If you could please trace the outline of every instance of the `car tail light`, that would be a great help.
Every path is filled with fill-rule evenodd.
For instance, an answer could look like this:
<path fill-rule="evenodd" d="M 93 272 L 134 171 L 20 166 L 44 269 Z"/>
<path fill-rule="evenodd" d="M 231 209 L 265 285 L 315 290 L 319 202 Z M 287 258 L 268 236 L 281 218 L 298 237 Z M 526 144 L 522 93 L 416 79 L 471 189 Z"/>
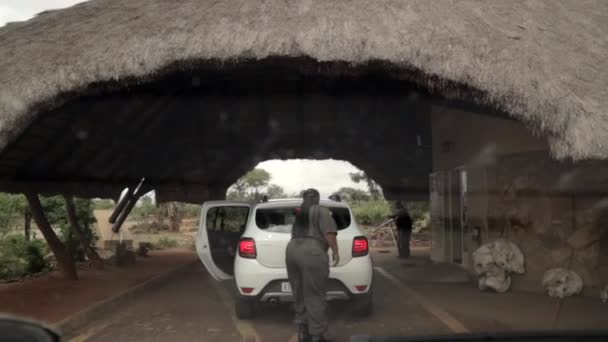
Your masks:
<path fill-rule="evenodd" d="M 366 290 L 367 289 L 367 285 L 356 285 L 355 288 L 360 292 L 362 292 Z"/>
<path fill-rule="evenodd" d="M 369 252 L 369 247 L 367 238 L 363 236 L 359 236 L 354 238 L 353 242 L 352 251 L 352 256 L 354 257 L 358 257 L 367 255 Z"/>
<path fill-rule="evenodd" d="M 254 239 L 250 238 L 242 238 L 239 242 L 239 256 L 243 258 L 255 259 L 257 257 L 257 253 L 256 246 Z"/>
<path fill-rule="evenodd" d="M 246 287 L 241 287 L 241 291 L 246 294 L 249 294 L 253 292 L 254 288 Z"/>

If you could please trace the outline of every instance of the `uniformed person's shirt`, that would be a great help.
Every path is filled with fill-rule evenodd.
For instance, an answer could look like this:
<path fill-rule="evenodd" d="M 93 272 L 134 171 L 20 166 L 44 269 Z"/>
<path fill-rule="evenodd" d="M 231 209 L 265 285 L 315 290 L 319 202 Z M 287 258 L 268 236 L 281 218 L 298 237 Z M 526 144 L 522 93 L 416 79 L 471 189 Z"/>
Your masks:
<path fill-rule="evenodd" d="M 311 225 L 310 229 L 312 236 L 322 241 L 326 241 L 325 234 L 330 233 L 337 233 L 337 226 L 335 221 L 331 215 L 330 211 L 325 207 L 316 205 L 310 208 L 312 209 L 309 212 L 309 221 Z"/>

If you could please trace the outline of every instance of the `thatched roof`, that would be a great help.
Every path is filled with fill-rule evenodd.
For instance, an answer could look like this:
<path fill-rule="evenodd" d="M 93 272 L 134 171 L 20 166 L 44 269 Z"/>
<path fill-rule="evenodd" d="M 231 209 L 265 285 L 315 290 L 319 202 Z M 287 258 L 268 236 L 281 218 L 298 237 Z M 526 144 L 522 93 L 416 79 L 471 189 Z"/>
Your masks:
<path fill-rule="evenodd" d="M 262 1 L 240 0 L 215 1 L 199 0 L 166 1 L 162 0 L 94 0 L 63 10 L 48 12 L 26 22 L 12 24 L 0 29 L 0 151 L 16 139 L 37 117 L 62 104 L 59 94 L 73 95 L 94 84 L 111 80 L 114 87 L 137 84 L 173 67 L 184 70 L 210 60 L 218 65 L 276 57 L 305 58 L 318 62 L 339 62 L 354 67 L 381 62 L 428 89 L 450 96 L 465 96 L 455 90 L 454 86 L 470 89 L 466 94 L 476 94 L 475 100 L 508 113 L 548 136 L 553 153 L 560 158 L 608 158 L 608 1 L 600 0 L 476 1 L 470 0 L 448 1 L 411 0 L 393 1 L 340 0 Z"/>

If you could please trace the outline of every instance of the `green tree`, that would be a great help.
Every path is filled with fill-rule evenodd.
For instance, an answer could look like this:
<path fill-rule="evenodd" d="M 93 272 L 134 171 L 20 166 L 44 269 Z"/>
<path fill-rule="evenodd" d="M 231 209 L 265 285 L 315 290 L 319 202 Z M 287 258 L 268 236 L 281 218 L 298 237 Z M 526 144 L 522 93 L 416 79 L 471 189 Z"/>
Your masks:
<path fill-rule="evenodd" d="M 59 229 L 59 236 L 66 246 L 70 254 L 78 261 L 85 261 L 85 250 L 75 232 L 73 227 L 68 220 L 66 203 L 65 199 L 59 196 L 53 196 L 51 197 L 41 197 L 41 201 L 44 212 L 51 226 Z M 85 242 L 93 246 L 98 238 L 94 230 L 93 224 L 96 222 L 93 212 L 93 202 L 89 199 L 75 199 L 74 202 L 77 221 L 82 231 Z"/>
<path fill-rule="evenodd" d="M 352 205 L 371 200 L 370 194 L 362 190 L 356 189 L 349 187 L 342 187 L 331 195 L 336 195 L 340 196 L 341 200 L 348 203 Z"/>
<path fill-rule="evenodd" d="M 187 203 L 183 203 L 183 217 L 186 218 L 195 218 L 199 216 L 201 211 L 201 206 L 199 205 L 191 204 Z"/>
<path fill-rule="evenodd" d="M 0 241 L 2 241 L 7 235 L 15 230 L 15 226 L 17 221 L 22 215 L 22 208 L 24 200 L 23 196 L 3 193 L 0 193 Z"/>
<path fill-rule="evenodd" d="M 38 194 L 30 192 L 25 194 L 34 220 L 40 231 L 43 235 L 49 248 L 52 252 L 59 268 L 65 277 L 70 280 L 77 280 L 78 277 L 74 259 L 65 245 L 57 235 L 45 214 L 45 211 Z"/>
<path fill-rule="evenodd" d="M 271 176 L 265 169 L 254 169 L 237 180 L 229 189 L 227 193 L 227 197 L 229 200 L 250 201 L 255 202 L 261 200 L 266 193 L 262 190 L 268 187 L 271 177 Z"/>
<path fill-rule="evenodd" d="M 286 195 L 283 188 L 275 184 L 271 184 L 267 187 L 266 191 L 266 195 L 267 195 L 269 199 L 278 198 L 282 198 L 286 197 Z"/>
<path fill-rule="evenodd" d="M 168 202 L 157 205 L 157 217 L 160 223 L 164 223 L 165 219 L 169 219 L 169 227 L 171 231 L 178 231 L 181 225 L 182 219 L 182 214 L 183 204 L 179 202 Z"/>
<path fill-rule="evenodd" d="M 351 180 L 356 183 L 365 182 L 368 188 L 368 191 L 372 198 L 372 199 L 377 200 L 383 197 L 381 189 L 379 185 L 368 175 L 364 171 L 349 173 Z"/>
<path fill-rule="evenodd" d="M 152 220 L 158 220 L 159 209 L 155 204 L 150 196 L 143 196 L 139 201 L 139 203 L 133 208 L 132 212 L 133 216 L 143 221 L 147 224 Z"/>

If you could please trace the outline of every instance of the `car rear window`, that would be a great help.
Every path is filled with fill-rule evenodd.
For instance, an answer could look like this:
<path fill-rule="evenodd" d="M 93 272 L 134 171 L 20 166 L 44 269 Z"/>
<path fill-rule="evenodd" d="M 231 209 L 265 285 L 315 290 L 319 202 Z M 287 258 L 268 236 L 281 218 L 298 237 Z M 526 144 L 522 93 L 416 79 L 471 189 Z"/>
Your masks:
<path fill-rule="evenodd" d="M 293 222 L 294 224 L 296 213 L 296 207 L 280 207 L 276 208 L 261 208 L 257 209 L 255 217 L 257 227 L 266 231 L 282 233 L 291 233 Z M 338 230 L 346 229 L 351 223 L 351 216 L 348 208 L 340 207 L 327 207 L 336 223 Z"/>

